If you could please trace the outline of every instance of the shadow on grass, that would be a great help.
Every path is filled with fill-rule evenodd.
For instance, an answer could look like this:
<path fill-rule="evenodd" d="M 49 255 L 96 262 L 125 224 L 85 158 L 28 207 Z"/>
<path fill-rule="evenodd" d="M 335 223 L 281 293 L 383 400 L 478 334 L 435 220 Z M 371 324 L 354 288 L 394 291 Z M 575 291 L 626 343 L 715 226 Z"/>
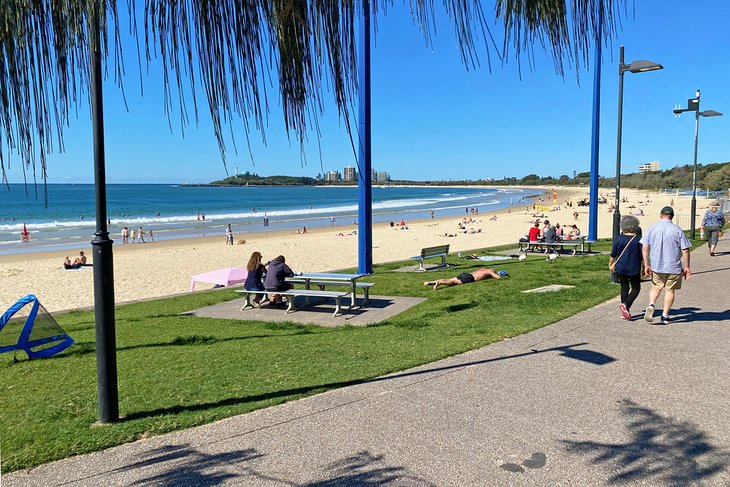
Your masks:
<path fill-rule="evenodd" d="M 269 334 L 253 335 L 241 337 L 217 338 L 213 336 L 200 336 L 196 335 L 184 336 L 178 336 L 167 342 L 154 343 L 125 346 L 115 348 L 119 352 L 139 349 L 184 346 L 207 345 L 218 343 L 256 339 L 288 337 L 298 336 L 311 333 L 311 331 L 304 329 L 296 329 L 289 333 Z M 95 342 L 76 342 L 72 347 L 63 353 L 55 356 L 45 358 L 44 360 L 48 360 L 61 359 L 74 356 L 80 356 L 95 353 L 96 347 Z M 318 331 L 318 333 L 332 333 L 329 331 Z"/>
<path fill-rule="evenodd" d="M 188 412 L 204 411 L 214 408 L 259 402 L 282 398 L 292 398 L 344 387 L 362 384 L 375 383 L 410 377 L 415 377 L 462 369 L 467 367 L 486 364 L 503 360 L 521 358 L 549 352 L 559 352 L 561 356 L 588 362 L 597 365 L 607 364 L 616 360 L 612 357 L 596 352 L 588 350 L 575 350 L 575 348 L 588 344 L 584 342 L 565 346 L 554 347 L 541 350 L 534 349 L 528 352 L 457 364 L 393 374 L 371 379 L 359 379 L 347 381 L 341 381 L 269 392 L 251 396 L 233 397 L 213 402 L 185 405 L 178 405 L 145 411 L 131 412 L 125 416 L 124 421 L 130 421 L 163 415 L 173 415 Z M 434 377 L 428 377 L 423 380 L 429 380 Z"/>
<path fill-rule="evenodd" d="M 457 304 L 448 306 L 445 309 L 446 312 L 456 312 L 464 310 L 473 308 L 479 306 L 479 303 L 478 303 L 474 301 L 469 301 L 471 302 Z"/>
<path fill-rule="evenodd" d="M 384 455 L 375 455 L 367 451 L 362 451 L 327 466 L 327 471 L 330 472 L 331 477 L 325 480 L 302 484 L 302 487 L 330 487 L 343 486 L 360 487 L 394 485 L 405 485 L 417 487 L 435 486 L 437 485 L 408 473 L 404 467 L 388 466 L 384 464 Z"/>
<path fill-rule="evenodd" d="M 730 465 L 730 452 L 712 444 L 707 434 L 691 423 L 663 416 L 630 400 L 622 400 L 620 404 L 621 413 L 626 417 L 630 438 L 624 443 L 603 443 L 592 441 L 563 441 L 569 451 L 593 457 L 591 463 L 602 466 L 612 473 L 608 483 L 617 484 L 640 482 L 655 485 L 668 485 L 677 486 L 705 484 L 715 475 L 727 469 Z"/>

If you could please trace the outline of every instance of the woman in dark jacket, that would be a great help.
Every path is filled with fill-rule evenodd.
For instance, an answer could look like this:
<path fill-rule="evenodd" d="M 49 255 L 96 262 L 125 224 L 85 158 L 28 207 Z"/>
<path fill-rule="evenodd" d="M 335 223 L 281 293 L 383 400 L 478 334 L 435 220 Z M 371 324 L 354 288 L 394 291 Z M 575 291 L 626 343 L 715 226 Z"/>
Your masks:
<path fill-rule="evenodd" d="M 288 265 L 286 265 L 284 256 L 280 255 L 268 263 L 268 270 L 264 284 L 265 290 L 272 292 L 280 291 L 278 292 L 286 291 L 292 288 L 292 284 L 285 281 L 286 277 L 293 277 L 294 273 Z M 278 296 L 270 296 L 271 302 L 281 302 Z"/>
<path fill-rule="evenodd" d="M 262 264 L 262 254 L 259 252 L 253 252 L 246 266 L 248 273 L 244 285 L 244 289 L 248 290 L 263 291 L 265 290 L 262 280 L 263 274 L 267 272 L 267 270 L 264 264 Z M 256 307 L 259 307 L 261 298 L 260 295 L 256 295 L 252 300 L 252 304 Z"/>
<path fill-rule="evenodd" d="M 642 249 L 640 241 L 642 231 L 638 219 L 631 215 L 626 215 L 621 218 L 620 225 L 621 233 L 613 243 L 609 261 L 609 268 L 614 271 L 621 288 L 621 302 L 619 306 L 623 319 L 632 320 L 630 308 L 640 291 L 641 285 Z"/>

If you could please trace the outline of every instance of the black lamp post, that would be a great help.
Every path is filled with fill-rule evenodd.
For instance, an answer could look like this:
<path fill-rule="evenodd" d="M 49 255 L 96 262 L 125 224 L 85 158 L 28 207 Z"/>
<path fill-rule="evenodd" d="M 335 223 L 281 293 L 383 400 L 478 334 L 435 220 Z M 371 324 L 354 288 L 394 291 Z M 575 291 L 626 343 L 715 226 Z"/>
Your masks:
<path fill-rule="evenodd" d="M 723 114 L 714 110 L 699 111 L 700 99 L 700 90 L 698 89 L 696 93 L 696 97 L 692 99 L 688 99 L 687 109 L 677 108 L 672 111 L 677 115 L 689 111 L 694 111 L 696 120 L 695 129 L 694 158 L 693 168 L 692 189 L 691 211 L 690 224 L 690 238 L 694 240 L 696 233 L 696 196 L 697 184 L 696 179 L 698 151 L 698 139 L 699 121 L 700 117 L 709 117 L 722 116 Z"/>
<path fill-rule="evenodd" d="M 624 46 L 620 46 L 619 63 L 619 80 L 618 103 L 618 119 L 617 142 L 616 174 L 615 181 L 616 186 L 615 193 L 615 201 L 613 219 L 613 229 L 612 236 L 615 241 L 620 231 L 620 183 L 621 161 L 622 125 L 623 87 L 624 72 L 638 73 L 663 69 L 663 65 L 645 60 L 639 60 L 633 61 L 629 64 L 624 64 Z"/>

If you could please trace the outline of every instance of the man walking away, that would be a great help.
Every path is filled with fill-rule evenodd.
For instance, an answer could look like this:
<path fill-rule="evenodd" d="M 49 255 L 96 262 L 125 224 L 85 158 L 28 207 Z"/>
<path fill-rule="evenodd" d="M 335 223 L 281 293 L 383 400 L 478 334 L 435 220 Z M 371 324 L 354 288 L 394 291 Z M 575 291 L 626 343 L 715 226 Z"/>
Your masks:
<path fill-rule="evenodd" d="M 667 325 L 671 323 L 669 313 L 673 303 L 675 291 L 681 288 L 683 276 L 687 281 L 690 277 L 690 243 L 682 230 L 672 222 L 674 215 L 673 207 L 665 206 L 661 211 L 659 222 L 651 226 L 640 240 L 645 266 L 645 275 L 652 277 L 652 287 L 650 291 L 650 302 L 645 311 L 645 320 L 652 323 L 655 309 L 655 303 L 662 290 L 665 290 L 663 309 L 661 317 L 661 323 Z"/>

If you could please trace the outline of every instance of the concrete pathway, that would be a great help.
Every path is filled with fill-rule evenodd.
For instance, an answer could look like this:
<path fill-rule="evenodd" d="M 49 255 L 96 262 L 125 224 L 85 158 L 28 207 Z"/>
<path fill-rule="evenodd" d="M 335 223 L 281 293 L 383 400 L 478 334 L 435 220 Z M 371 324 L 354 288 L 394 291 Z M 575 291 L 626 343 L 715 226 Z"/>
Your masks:
<path fill-rule="evenodd" d="M 32 486 L 166 485 L 172 486 L 248 485 L 275 486 L 470 486 L 525 486 L 638 484 L 643 485 L 730 485 L 730 301 L 726 296 L 730 280 L 730 252 L 710 259 L 704 247 L 692 253 L 693 277 L 677 295 L 673 325 L 650 325 L 642 320 L 621 322 L 615 300 L 548 327 L 468 353 L 380 379 L 195 428 L 56 462 L 3 477 L 5 487 Z M 644 307 L 649 286 L 645 283 L 635 311 Z"/>

